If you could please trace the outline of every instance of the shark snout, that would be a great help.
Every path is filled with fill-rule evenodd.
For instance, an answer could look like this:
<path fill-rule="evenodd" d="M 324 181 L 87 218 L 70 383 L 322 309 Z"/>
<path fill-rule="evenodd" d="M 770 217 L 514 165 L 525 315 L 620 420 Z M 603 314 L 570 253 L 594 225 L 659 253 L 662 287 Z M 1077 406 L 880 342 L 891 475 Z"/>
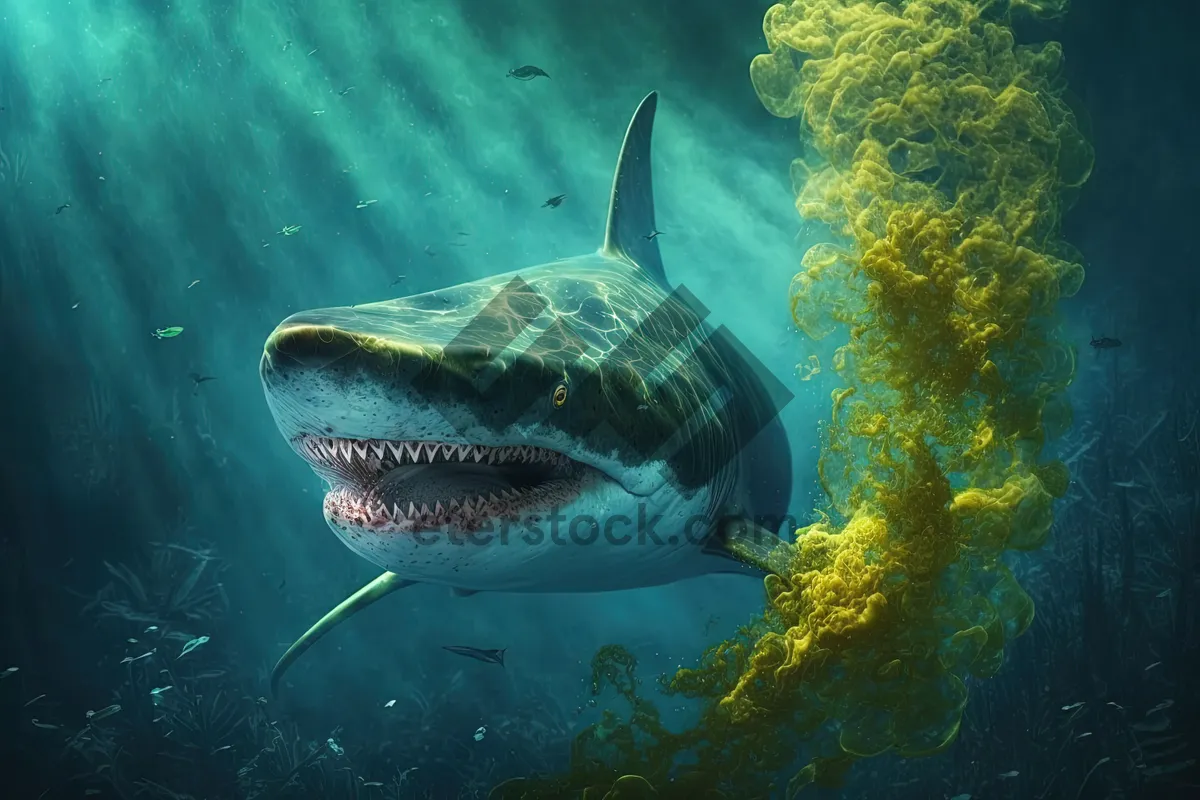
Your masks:
<path fill-rule="evenodd" d="M 280 326 L 267 341 L 264 351 L 265 366 L 278 370 L 301 369 L 322 369 L 342 359 L 360 352 L 360 340 L 353 333 L 333 326 L 298 323 Z"/>

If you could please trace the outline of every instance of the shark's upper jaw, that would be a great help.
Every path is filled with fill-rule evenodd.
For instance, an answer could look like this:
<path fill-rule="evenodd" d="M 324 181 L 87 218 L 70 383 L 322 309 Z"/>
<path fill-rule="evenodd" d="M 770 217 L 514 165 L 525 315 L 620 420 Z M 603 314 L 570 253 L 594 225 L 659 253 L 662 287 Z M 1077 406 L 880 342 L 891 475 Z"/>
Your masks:
<path fill-rule="evenodd" d="M 548 367 L 544 355 L 534 363 L 519 354 L 505 359 L 486 346 L 447 346 L 436 330 L 434 313 L 452 316 L 445 326 L 453 330 L 464 325 L 441 307 L 433 312 L 418 298 L 358 309 L 319 309 L 285 320 L 267 341 L 260 370 L 269 405 L 281 431 L 293 448 L 330 486 L 323 505 L 326 519 L 342 532 L 413 532 L 436 529 L 471 532 L 498 520 L 532 517 L 569 506 L 590 488 L 617 480 L 578 456 L 579 441 L 552 423 L 557 412 L 550 399 L 563 371 Z M 490 392 L 480 392 L 477 381 L 498 368 L 501 375 Z M 433 333 L 419 339 L 404 336 L 405 329 Z"/>
<path fill-rule="evenodd" d="M 567 506 L 582 493 L 587 467 L 556 451 L 534 446 L 490 446 L 423 441 L 358 439 L 303 435 L 292 440 L 292 446 L 332 487 L 324 502 L 324 513 L 333 524 L 378 532 L 413 532 L 445 528 L 466 533 L 481 528 L 496 519 L 519 518 L 545 509 Z"/>

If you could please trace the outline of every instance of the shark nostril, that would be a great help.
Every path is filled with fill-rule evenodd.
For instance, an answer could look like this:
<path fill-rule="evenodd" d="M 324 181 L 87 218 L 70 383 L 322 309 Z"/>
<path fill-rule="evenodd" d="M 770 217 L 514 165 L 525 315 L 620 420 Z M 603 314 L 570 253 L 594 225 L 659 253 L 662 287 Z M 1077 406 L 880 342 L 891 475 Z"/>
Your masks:
<path fill-rule="evenodd" d="M 277 330 L 268 340 L 265 351 L 273 366 L 282 368 L 298 366 L 309 368 L 322 368 L 359 350 L 359 345 L 353 335 L 333 326 L 298 325 Z"/>

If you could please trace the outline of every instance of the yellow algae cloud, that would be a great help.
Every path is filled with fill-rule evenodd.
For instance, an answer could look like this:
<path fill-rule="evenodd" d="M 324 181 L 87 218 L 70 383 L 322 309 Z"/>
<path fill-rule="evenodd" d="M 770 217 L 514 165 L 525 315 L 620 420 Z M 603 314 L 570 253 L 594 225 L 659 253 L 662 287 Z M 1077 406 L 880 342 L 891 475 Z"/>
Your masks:
<path fill-rule="evenodd" d="M 631 655 L 609 647 L 593 661 L 595 686 L 614 685 L 634 709 L 628 721 L 611 713 L 576 743 L 571 774 L 542 794 L 528 781 L 500 797 L 605 796 L 623 775 L 641 774 L 661 797 L 731 796 L 767 797 L 778 771 L 807 760 L 788 786 L 789 797 L 808 784 L 832 784 L 857 759 L 891 751 L 910 757 L 935 753 L 954 741 L 966 702 L 966 680 L 991 676 L 1002 666 L 1005 644 L 1030 626 L 1034 605 L 1001 560 L 1005 551 L 1037 549 L 1050 534 L 1053 499 L 1064 494 L 1069 478 L 1065 464 L 1041 459 L 1043 444 L 1071 424 L 1064 393 L 1075 372 L 1074 352 L 1056 337 L 1057 302 L 1077 292 L 1084 277 L 1077 253 L 1059 238 L 1063 210 L 1091 172 L 1093 153 L 1063 97 L 1059 44 L 1017 45 L 1010 26 L 1013 15 L 1052 16 L 1065 10 L 1066 0 L 991 2 L 920 0 L 891 3 L 797 0 L 769 9 L 763 24 L 769 52 L 754 59 L 749 76 L 767 111 L 800 121 L 806 156 L 791 165 L 799 215 L 831 225 L 835 241 L 810 248 L 790 288 L 795 324 L 810 337 L 845 336 L 831 367 L 839 379 L 818 465 L 828 502 L 815 523 L 798 531 L 782 574 L 767 578 L 765 614 L 664 682 L 669 690 L 707 702 L 700 724 L 682 733 L 669 732 L 636 689 Z"/>

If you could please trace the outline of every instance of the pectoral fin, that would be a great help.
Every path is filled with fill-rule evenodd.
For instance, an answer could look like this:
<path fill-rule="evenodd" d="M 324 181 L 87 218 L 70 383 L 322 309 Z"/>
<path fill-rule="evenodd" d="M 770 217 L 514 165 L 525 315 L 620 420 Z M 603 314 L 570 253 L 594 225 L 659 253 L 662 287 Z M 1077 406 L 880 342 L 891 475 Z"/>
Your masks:
<path fill-rule="evenodd" d="M 704 548 L 707 553 L 728 558 L 765 572 L 775 574 L 789 581 L 791 574 L 790 566 L 795 552 L 795 546 L 783 540 L 775 533 L 743 517 L 731 517 L 720 520 L 714 534 Z"/>
<path fill-rule="evenodd" d="M 291 645 L 272 670 L 271 677 L 271 691 L 273 695 L 277 694 L 278 683 L 286 670 L 308 649 L 332 629 L 358 612 L 393 592 L 415 584 L 415 581 L 402 579 L 390 572 L 385 572 L 360 589 L 329 612 L 305 632 L 295 643 Z"/>

